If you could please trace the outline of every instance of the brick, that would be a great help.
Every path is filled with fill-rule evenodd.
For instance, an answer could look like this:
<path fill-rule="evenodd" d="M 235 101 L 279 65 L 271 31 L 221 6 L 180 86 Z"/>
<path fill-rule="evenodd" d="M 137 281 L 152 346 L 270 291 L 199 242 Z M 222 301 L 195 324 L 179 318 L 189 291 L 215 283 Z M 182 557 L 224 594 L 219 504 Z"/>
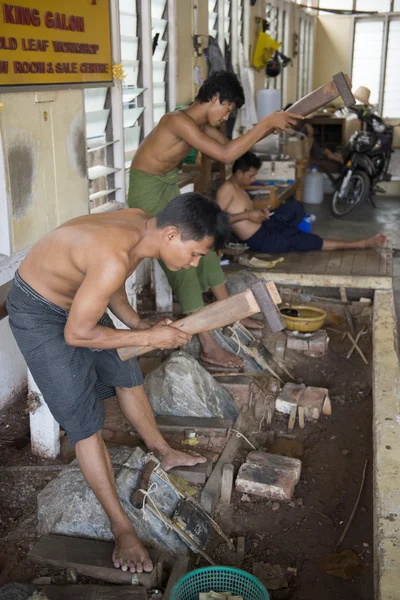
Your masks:
<path fill-rule="evenodd" d="M 299 406 L 304 407 L 304 415 L 306 419 L 319 420 L 325 399 L 329 396 L 328 389 L 324 388 L 311 387 L 307 387 L 303 384 L 286 383 L 280 393 L 276 400 L 275 407 L 276 411 L 285 414 L 290 414 L 293 407 Z"/>
<path fill-rule="evenodd" d="M 234 466 L 231 464 L 226 464 L 223 468 L 221 486 L 221 490 L 220 501 L 222 504 L 229 505 L 231 500 L 234 476 Z"/>
<path fill-rule="evenodd" d="M 277 474 L 272 468 L 255 464 L 248 463 L 244 463 L 241 467 L 238 474 L 235 485 L 237 491 L 266 498 L 271 500 L 290 501 L 292 497 L 294 489 L 294 483 L 292 477 L 286 478 Z"/>
<path fill-rule="evenodd" d="M 305 384 L 297 384 L 289 382 L 290 383 L 286 383 L 280 392 L 276 400 L 275 409 L 279 412 L 286 414 L 290 414 L 292 407 L 299 405 L 302 396 L 306 388 Z"/>
<path fill-rule="evenodd" d="M 286 344 L 287 349 L 302 352 L 311 357 L 318 357 L 327 353 L 329 342 L 329 338 L 325 330 L 319 330 L 314 336 L 307 338 L 301 338 L 293 336 L 288 336 Z"/>
<path fill-rule="evenodd" d="M 270 467 L 280 474 L 291 474 L 296 485 L 300 479 L 302 462 L 298 459 L 292 458 L 285 456 L 263 452 L 254 451 L 249 453 L 247 456 L 246 462 Z"/>
<path fill-rule="evenodd" d="M 286 501 L 291 501 L 295 486 L 299 479 L 301 471 L 301 463 L 299 460 L 260 452 L 252 452 L 250 455 L 250 460 L 256 460 L 259 462 L 246 462 L 240 468 L 236 481 L 236 490 L 242 492 L 263 497 L 271 500 Z"/>
<path fill-rule="evenodd" d="M 301 400 L 301 404 L 304 408 L 305 416 L 306 419 L 318 420 L 321 414 L 323 405 L 326 397 L 328 396 L 328 389 L 324 388 L 312 387 L 307 387 Z"/>

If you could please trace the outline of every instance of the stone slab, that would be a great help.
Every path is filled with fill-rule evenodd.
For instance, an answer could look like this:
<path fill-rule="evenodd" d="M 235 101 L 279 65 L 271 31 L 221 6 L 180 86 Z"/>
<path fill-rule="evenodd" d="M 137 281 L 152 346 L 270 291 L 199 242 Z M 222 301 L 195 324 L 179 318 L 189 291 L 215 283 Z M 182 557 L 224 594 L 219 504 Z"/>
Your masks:
<path fill-rule="evenodd" d="M 109 541 L 113 539 L 108 518 L 100 504 L 78 469 L 65 469 L 38 494 L 38 530 L 41 535 L 51 533 Z M 134 508 L 130 501 L 132 491 L 138 487 L 141 471 L 144 465 L 145 452 L 139 448 L 134 449 L 123 446 L 109 448 L 115 476 L 117 492 L 122 506 L 144 544 L 150 547 L 173 554 L 187 553 L 187 547 L 175 532 L 168 532 L 164 524 L 146 509 L 144 520 L 141 509 Z M 175 492 L 159 477 L 154 472 L 149 480 L 158 484 L 152 496 L 158 507 L 171 518 L 179 503 Z M 70 465 L 78 467 L 77 461 L 73 461 Z"/>
<path fill-rule="evenodd" d="M 164 415 L 190 417 L 217 417 L 225 419 L 235 420 L 238 412 L 234 399 L 230 395 L 197 361 L 193 356 L 183 352 L 175 352 L 163 364 L 146 377 L 144 386 L 156 416 Z"/>

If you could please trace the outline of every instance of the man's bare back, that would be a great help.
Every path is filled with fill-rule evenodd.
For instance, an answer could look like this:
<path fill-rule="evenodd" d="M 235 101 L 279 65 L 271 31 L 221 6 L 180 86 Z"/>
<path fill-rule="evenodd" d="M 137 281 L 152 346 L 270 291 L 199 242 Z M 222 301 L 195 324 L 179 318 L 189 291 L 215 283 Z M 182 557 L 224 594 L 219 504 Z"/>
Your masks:
<path fill-rule="evenodd" d="M 222 209 L 232 215 L 231 222 L 232 229 L 238 238 L 242 240 L 247 240 L 259 230 L 262 222 L 268 218 L 269 210 L 259 211 L 253 209 L 251 200 L 246 191 L 230 179 L 223 184 L 217 193 L 217 200 Z M 239 218 L 240 214 L 240 220 L 235 221 L 235 215 Z"/>
<path fill-rule="evenodd" d="M 140 238 L 140 230 L 144 228 L 151 217 L 139 209 L 126 209 L 116 212 L 98 215 L 86 215 L 67 222 L 42 238 L 28 254 L 19 270 L 21 277 L 42 296 L 65 310 L 70 310 L 74 298 L 86 275 L 89 266 L 98 263 L 100 269 L 106 267 L 108 262 L 118 260 L 125 269 L 124 280 L 135 270 L 142 259 L 135 254 L 135 247 Z"/>

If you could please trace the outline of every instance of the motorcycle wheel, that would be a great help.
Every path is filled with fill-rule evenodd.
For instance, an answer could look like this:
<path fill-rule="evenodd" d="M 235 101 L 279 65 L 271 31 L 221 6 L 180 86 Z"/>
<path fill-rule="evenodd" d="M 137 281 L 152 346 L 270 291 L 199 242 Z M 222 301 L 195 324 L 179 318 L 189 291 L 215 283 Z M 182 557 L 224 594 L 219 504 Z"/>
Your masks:
<path fill-rule="evenodd" d="M 333 215 L 338 218 L 341 218 L 346 216 L 352 212 L 359 206 L 368 199 L 371 185 L 368 175 L 362 171 L 355 171 L 352 175 L 348 184 L 346 195 L 342 198 L 339 197 L 339 189 L 334 194 L 332 200 L 331 211 Z"/>

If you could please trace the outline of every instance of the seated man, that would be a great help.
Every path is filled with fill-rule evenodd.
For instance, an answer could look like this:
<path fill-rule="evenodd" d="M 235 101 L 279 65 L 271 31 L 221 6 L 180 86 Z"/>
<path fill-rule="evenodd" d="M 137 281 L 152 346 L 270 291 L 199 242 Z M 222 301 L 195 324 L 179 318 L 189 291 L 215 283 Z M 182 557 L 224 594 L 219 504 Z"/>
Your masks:
<path fill-rule="evenodd" d="M 174 199 L 154 218 L 137 209 L 127 209 L 105 214 L 87 215 L 70 220 L 42 238 L 29 252 L 16 274 L 7 302 L 11 328 L 34 379 L 54 417 L 66 431 L 71 442 L 76 444 L 76 456 L 83 474 L 110 519 L 115 545 L 113 560 L 116 567 L 133 572 L 151 571 L 153 566 L 148 554 L 140 542 L 130 521 L 122 508 L 117 495 L 111 462 L 101 434 L 104 421 L 104 409 L 101 400 L 115 393 L 122 411 L 149 448 L 159 457 L 165 470 L 180 465 L 194 465 L 206 459 L 171 449 L 160 433 L 142 384 L 143 380 L 137 360 L 121 361 L 116 348 L 130 346 L 148 346 L 162 349 L 182 346 L 192 337 L 165 322 L 153 326 L 142 320 L 129 304 L 125 290 L 125 282 L 145 257 L 161 259 L 173 272 L 197 266 L 201 258 L 213 248 L 221 249 L 230 230 L 227 215 L 220 210 L 216 203 L 196 193 L 188 193 Z M 129 328 L 116 330 L 106 312 L 107 308 Z"/>
<path fill-rule="evenodd" d="M 226 71 L 219 71 L 212 74 L 202 85 L 194 103 L 187 108 L 164 115 L 156 127 L 143 141 L 136 152 L 131 165 L 128 203 L 131 208 L 139 208 L 154 216 L 173 198 L 179 194 L 177 166 L 193 147 L 206 155 L 224 163 L 231 163 L 261 139 L 275 130 L 286 131 L 298 121 L 298 115 L 277 111 L 267 116 L 246 133 L 230 141 L 217 128 L 229 118 L 232 111 L 244 104 L 244 92 L 236 76 Z M 183 314 L 196 311 L 204 306 L 202 293 L 211 290 L 218 301 L 228 297 L 224 274 L 220 266 L 219 259 L 215 252 L 210 252 L 195 269 L 173 272 L 161 262 L 169 283 L 181 306 Z M 244 366 L 242 359 L 219 346 L 209 332 L 200 333 L 201 358 L 204 362 L 230 369 Z M 248 328 L 262 328 L 262 324 L 253 319 L 245 319 L 241 322 Z"/>
<path fill-rule="evenodd" d="M 234 232 L 239 239 L 247 244 L 252 251 L 262 253 L 271 253 L 280 254 L 288 252 L 299 252 L 317 250 L 327 250 L 365 248 L 385 245 L 386 237 L 383 233 L 370 238 L 351 242 L 340 240 L 323 239 L 317 235 L 299 230 L 298 226 L 304 217 L 303 204 L 292 198 L 278 208 L 271 214 L 269 209 L 253 210 L 251 199 L 244 189 L 252 184 L 261 166 L 261 161 L 255 154 L 248 152 L 234 162 L 231 178 L 222 185 L 217 193 L 217 201 L 220 207 L 231 215 L 231 224 Z"/>

